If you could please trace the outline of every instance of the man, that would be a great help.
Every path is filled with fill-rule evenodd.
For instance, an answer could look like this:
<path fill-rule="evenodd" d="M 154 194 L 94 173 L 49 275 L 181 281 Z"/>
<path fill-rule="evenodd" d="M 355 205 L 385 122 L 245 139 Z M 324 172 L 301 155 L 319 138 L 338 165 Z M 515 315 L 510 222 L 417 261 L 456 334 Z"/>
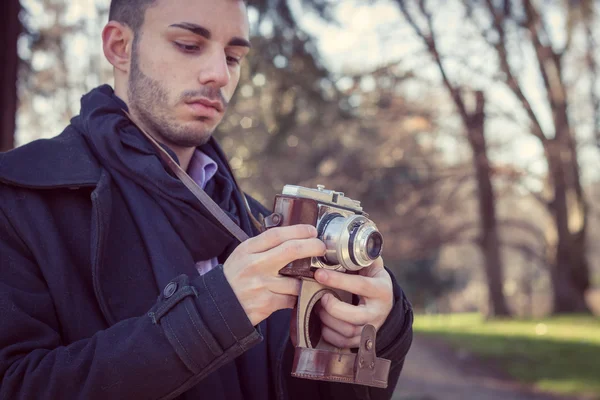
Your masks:
<path fill-rule="evenodd" d="M 325 248 L 313 227 L 302 225 L 272 229 L 262 233 L 254 226 L 243 195 L 236 187 L 224 155 L 211 135 L 222 118 L 239 80 L 241 63 L 250 49 L 246 4 L 239 0 L 112 0 L 110 19 L 102 34 L 104 54 L 114 67 L 115 88 L 103 86 L 83 96 L 80 115 L 57 138 L 37 141 L 0 156 L 0 399 L 382 399 L 391 397 L 412 338 L 412 310 L 380 259 L 360 275 L 325 273 L 315 275 L 321 283 L 357 294 L 361 302 L 356 306 L 325 297 L 322 302 L 323 339 L 339 347 L 357 347 L 362 326 L 372 323 L 377 329 L 377 355 L 392 360 L 388 390 L 290 377 L 293 349 L 289 339 L 290 308 L 297 302 L 299 280 L 278 275 L 279 269 L 296 259 L 324 255 Z M 141 129 L 158 141 L 208 194 L 251 238 L 240 245 L 212 217 L 185 186 L 165 166 Z M 269 211 L 247 197 L 254 218 Z"/>

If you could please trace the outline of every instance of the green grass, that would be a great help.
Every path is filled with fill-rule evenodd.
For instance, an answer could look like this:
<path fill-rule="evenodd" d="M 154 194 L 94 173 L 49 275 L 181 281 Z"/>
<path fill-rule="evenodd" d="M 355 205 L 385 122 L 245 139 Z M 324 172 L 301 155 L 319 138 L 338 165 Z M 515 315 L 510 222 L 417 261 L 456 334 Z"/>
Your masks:
<path fill-rule="evenodd" d="M 414 325 L 415 334 L 427 334 L 442 338 L 454 347 L 462 348 L 480 357 L 493 362 L 514 378 L 522 382 L 533 384 L 542 389 L 558 393 L 573 394 L 591 394 L 600 398 L 600 318 L 586 317 L 560 317 L 536 320 L 511 320 L 505 319 L 486 321 L 482 316 L 475 314 L 453 314 L 451 315 L 416 315 Z"/>

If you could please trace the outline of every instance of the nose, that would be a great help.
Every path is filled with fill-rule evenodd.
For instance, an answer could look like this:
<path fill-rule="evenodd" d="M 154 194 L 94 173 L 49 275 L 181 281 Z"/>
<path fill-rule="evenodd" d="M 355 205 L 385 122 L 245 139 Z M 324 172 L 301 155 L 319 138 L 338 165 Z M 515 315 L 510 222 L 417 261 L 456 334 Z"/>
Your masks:
<path fill-rule="evenodd" d="M 227 59 L 225 54 L 224 49 L 218 49 L 216 45 L 205 59 L 201 61 L 202 64 L 198 79 L 202 85 L 208 85 L 220 88 L 227 86 L 231 78 L 229 67 L 227 63 Z"/>

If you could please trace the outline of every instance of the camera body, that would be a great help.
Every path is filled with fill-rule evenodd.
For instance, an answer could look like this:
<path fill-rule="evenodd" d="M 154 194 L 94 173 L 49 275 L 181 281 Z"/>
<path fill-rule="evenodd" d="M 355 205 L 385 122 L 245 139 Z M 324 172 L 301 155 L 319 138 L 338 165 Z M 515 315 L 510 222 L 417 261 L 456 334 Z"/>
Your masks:
<path fill-rule="evenodd" d="M 353 304 L 355 299 L 352 293 L 322 285 L 314 279 L 314 273 L 318 268 L 322 268 L 355 275 L 363 268 L 370 266 L 381 254 L 383 247 L 383 238 L 358 201 L 346 197 L 344 193 L 328 190 L 320 185 L 315 189 L 298 186 L 286 185 L 281 194 L 275 197 L 273 213 L 262 221 L 266 229 L 287 225 L 308 224 L 317 227 L 318 236 L 326 245 L 326 255 L 296 260 L 281 269 L 279 274 L 301 279 L 301 289 L 290 323 L 290 339 L 295 348 L 291 375 L 299 378 L 357 384 L 383 388 L 387 387 L 391 362 L 377 357 L 375 353 L 376 330 L 372 325 L 366 324 L 362 330 L 360 344 L 355 355 L 351 348 L 337 348 L 322 338 L 323 325 L 319 318 L 320 301 L 324 295 L 330 293 L 341 301 Z"/>
<path fill-rule="evenodd" d="M 322 257 L 315 257 L 297 260 L 285 267 L 279 272 L 283 275 L 312 278 L 316 269 L 321 268 L 343 272 L 352 273 L 370 265 L 380 256 L 383 249 L 383 239 L 376 226 L 362 209 L 360 202 L 346 197 L 344 193 L 326 189 L 320 185 L 315 189 L 298 186 L 286 185 L 283 189 L 282 194 L 275 197 L 273 213 L 265 222 L 266 228 L 300 224 L 307 224 L 315 226 L 318 231 L 318 238 L 325 243 L 328 252 Z"/>
<path fill-rule="evenodd" d="M 281 194 L 275 197 L 273 213 L 262 221 L 266 229 L 287 225 L 308 224 L 317 227 L 318 237 L 326 244 L 326 253 L 322 256 L 296 260 L 281 269 L 279 274 L 301 279 L 301 286 L 299 296 L 290 323 L 290 339 L 295 348 L 291 375 L 299 378 L 357 384 L 383 388 L 387 387 L 391 362 L 377 357 L 375 353 L 376 330 L 372 325 L 366 324 L 362 330 L 360 343 L 356 354 L 349 348 L 337 348 L 322 338 L 323 326 L 319 316 L 320 302 L 324 295 L 330 293 L 341 301 L 352 304 L 354 299 L 352 293 L 322 285 L 314 279 L 314 273 L 318 268 L 322 268 L 355 275 L 363 268 L 370 266 L 381 254 L 383 247 L 383 238 L 358 201 L 348 198 L 341 192 L 326 190 L 321 184 L 314 189 L 286 184 Z"/>

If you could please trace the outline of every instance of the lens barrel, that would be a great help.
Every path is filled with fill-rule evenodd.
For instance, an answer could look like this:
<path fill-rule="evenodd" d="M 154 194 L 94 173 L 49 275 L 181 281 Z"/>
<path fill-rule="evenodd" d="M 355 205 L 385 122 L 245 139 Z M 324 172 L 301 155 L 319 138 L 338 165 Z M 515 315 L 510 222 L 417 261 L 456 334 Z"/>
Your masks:
<path fill-rule="evenodd" d="M 353 215 L 349 217 L 345 217 L 338 213 L 333 213 L 325 216 L 319 225 L 319 236 L 326 246 L 327 251 L 323 259 L 327 265 L 340 265 L 348 270 L 357 271 L 372 264 L 381 254 L 383 249 L 383 238 L 374 223 L 363 215 Z"/>

